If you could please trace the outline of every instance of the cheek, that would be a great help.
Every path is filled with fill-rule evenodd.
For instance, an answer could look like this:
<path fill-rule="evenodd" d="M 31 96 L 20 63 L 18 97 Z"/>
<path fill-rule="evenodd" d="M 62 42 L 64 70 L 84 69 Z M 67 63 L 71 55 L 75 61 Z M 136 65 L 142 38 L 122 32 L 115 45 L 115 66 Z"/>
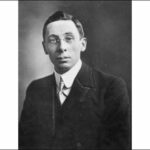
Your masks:
<path fill-rule="evenodd" d="M 53 53 L 49 53 L 49 57 L 52 63 L 55 63 L 55 55 Z"/>
<path fill-rule="evenodd" d="M 48 51 L 49 54 L 54 54 L 57 49 L 56 47 L 52 47 L 49 46 L 47 47 Z"/>
<path fill-rule="evenodd" d="M 48 54 L 50 57 L 51 58 L 55 57 L 55 50 L 56 52 L 55 48 L 49 48 L 48 46 L 47 50 Z"/>
<path fill-rule="evenodd" d="M 77 42 L 73 44 L 72 47 L 73 52 L 78 54 L 81 50 L 81 44 L 78 42 Z"/>
<path fill-rule="evenodd" d="M 81 48 L 78 44 L 78 46 L 74 46 L 73 51 L 73 53 L 76 55 L 74 56 L 79 56 L 81 52 Z"/>

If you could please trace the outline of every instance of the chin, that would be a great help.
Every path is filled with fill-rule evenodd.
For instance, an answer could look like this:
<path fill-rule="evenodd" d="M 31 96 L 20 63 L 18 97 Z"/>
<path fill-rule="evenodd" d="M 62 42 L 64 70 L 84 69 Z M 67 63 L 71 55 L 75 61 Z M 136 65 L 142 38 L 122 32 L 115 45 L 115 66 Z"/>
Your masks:
<path fill-rule="evenodd" d="M 63 65 L 59 65 L 56 70 L 58 73 L 64 73 L 70 70 L 72 68 L 68 65 L 62 64 Z"/>

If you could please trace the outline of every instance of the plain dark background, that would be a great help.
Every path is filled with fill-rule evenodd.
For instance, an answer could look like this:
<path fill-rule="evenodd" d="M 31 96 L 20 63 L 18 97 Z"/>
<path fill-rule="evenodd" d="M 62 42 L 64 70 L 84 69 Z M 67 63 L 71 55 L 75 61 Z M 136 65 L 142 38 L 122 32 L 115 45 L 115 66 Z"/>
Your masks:
<path fill-rule="evenodd" d="M 19 116 L 22 109 L 23 103 L 25 96 L 26 89 L 28 85 L 32 80 L 37 79 L 52 73 L 53 67 L 49 59 L 45 54 L 43 50 L 42 43 L 42 33 L 43 25 L 45 21 L 54 11 L 61 10 L 65 11 L 72 14 L 78 18 L 82 22 L 85 32 L 85 34 L 88 40 L 87 46 L 87 50 L 83 53 L 82 58 L 86 63 L 95 68 L 102 71 L 113 74 L 117 76 L 121 77 L 126 81 L 129 94 L 131 99 L 131 2 L 129 1 L 76 1 L 19 1 Z"/>

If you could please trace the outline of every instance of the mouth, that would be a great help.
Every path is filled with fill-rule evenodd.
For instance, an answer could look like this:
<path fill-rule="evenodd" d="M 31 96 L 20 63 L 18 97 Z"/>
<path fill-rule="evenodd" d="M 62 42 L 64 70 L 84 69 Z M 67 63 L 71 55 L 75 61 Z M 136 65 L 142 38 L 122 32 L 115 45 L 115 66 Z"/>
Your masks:
<path fill-rule="evenodd" d="M 71 58 L 69 57 L 57 57 L 56 59 L 57 61 L 62 63 L 66 62 Z"/>

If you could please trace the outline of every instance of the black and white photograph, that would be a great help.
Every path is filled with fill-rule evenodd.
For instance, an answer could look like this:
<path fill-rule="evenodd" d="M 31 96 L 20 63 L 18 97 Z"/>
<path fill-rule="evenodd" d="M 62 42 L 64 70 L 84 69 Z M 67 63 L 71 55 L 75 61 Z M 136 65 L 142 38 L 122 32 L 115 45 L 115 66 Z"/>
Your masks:
<path fill-rule="evenodd" d="M 134 1 L 126 0 L 120 1 L 116 0 L 106 1 L 96 0 L 92 1 L 72 0 L 22 0 L 6 1 L 0 1 L 0 107 L 0 149 L 39 150 L 124 150 L 150 150 L 150 121 L 149 117 L 150 111 L 150 96 L 149 92 L 150 78 L 150 71 L 149 67 L 150 61 L 150 1 Z"/>
<path fill-rule="evenodd" d="M 18 9 L 19 17 L 18 39 L 19 45 L 18 49 L 19 59 L 19 98 L 18 102 L 19 108 L 18 114 L 19 128 L 18 144 L 20 149 L 59 150 L 116 150 L 131 150 L 132 141 L 131 140 L 132 136 L 131 132 L 132 126 L 131 121 L 132 115 L 131 111 L 132 97 L 132 92 L 131 75 L 132 71 L 131 62 L 132 53 L 131 44 L 132 35 L 131 8 L 131 1 L 19 1 Z"/>

